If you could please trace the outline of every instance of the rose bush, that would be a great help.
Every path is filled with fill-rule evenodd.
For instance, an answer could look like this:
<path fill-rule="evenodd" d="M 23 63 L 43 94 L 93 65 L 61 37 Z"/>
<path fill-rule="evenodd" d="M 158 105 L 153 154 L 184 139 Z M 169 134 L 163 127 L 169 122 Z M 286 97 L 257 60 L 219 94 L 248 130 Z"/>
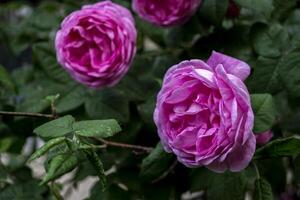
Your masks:
<path fill-rule="evenodd" d="M 160 26 L 171 26 L 181 24 L 185 22 L 195 13 L 201 2 L 201 0 L 165 0 L 161 1 L 153 0 L 133 0 L 132 5 L 133 9 L 137 12 L 140 17 L 147 21 Z"/>
<path fill-rule="evenodd" d="M 192 60 L 182 62 L 170 68 L 165 76 L 162 88 L 158 95 L 154 118 L 163 145 L 166 151 L 175 153 L 179 161 L 189 167 L 194 167 L 205 166 L 210 169 L 217 172 L 224 172 L 227 168 L 231 171 L 241 171 L 248 165 L 251 160 L 254 153 L 256 144 L 255 137 L 252 131 L 254 119 L 253 112 L 251 107 L 249 94 L 247 89 L 243 82 L 247 78 L 250 73 L 250 67 L 244 62 L 214 51 L 206 63 L 201 60 Z"/>
<path fill-rule="evenodd" d="M 114 3 L 110 1 L 104 1 L 93 5 L 83 6 L 81 10 L 72 13 L 64 19 L 61 25 L 61 29 L 57 33 L 55 43 L 58 61 L 72 76 L 76 80 L 90 87 L 97 87 L 112 86 L 119 82 L 121 78 L 125 75 L 128 70 L 136 51 L 136 42 L 137 34 L 134 20 L 130 12 L 126 8 Z"/>

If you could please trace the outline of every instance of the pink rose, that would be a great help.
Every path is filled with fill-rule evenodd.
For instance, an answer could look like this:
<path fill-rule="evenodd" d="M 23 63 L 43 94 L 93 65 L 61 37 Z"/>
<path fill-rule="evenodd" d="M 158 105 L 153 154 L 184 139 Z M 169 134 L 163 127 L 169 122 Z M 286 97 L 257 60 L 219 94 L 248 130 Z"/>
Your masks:
<path fill-rule="evenodd" d="M 72 76 L 76 80 L 90 87 L 97 87 L 112 86 L 119 82 L 122 77 L 126 74 L 134 56 L 136 51 L 136 42 L 137 34 L 134 20 L 129 10 L 117 4 L 108 1 L 105 1 L 92 5 L 83 6 L 81 10 L 72 13 L 64 19 L 61 25 L 61 29 L 57 33 L 55 43 L 58 61 Z"/>
<path fill-rule="evenodd" d="M 273 134 L 271 130 L 268 130 L 268 131 L 261 133 L 255 135 L 256 139 L 256 143 L 260 145 L 263 145 L 269 142 L 273 136 Z"/>
<path fill-rule="evenodd" d="M 196 11 L 202 0 L 160 0 L 162 1 L 156 0 L 133 0 L 133 9 L 137 12 L 139 16 L 145 20 L 157 25 L 162 26 L 171 26 L 181 24 L 187 21 Z"/>
<path fill-rule="evenodd" d="M 248 165 L 252 158 L 255 151 L 256 142 L 255 137 L 252 131 L 254 121 L 254 117 L 250 102 L 249 94 L 243 82 L 250 75 L 250 67 L 244 62 L 214 51 L 208 61 L 196 60 L 184 61 L 170 68 L 164 78 L 162 89 L 158 94 L 154 118 L 162 144 L 167 152 L 172 152 L 177 155 L 178 160 L 185 165 L 189 167 L 195 167 L 204 166 L 216 172 L 223 172 L 228 169 L 234 172 L 243 170 Z"/>

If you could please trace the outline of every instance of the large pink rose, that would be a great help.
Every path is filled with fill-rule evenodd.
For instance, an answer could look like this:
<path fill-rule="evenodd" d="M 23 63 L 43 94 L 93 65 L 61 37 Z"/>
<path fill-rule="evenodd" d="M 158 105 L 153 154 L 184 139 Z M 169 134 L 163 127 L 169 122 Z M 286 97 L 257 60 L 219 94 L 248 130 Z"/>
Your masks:
<path fill-rule="evenodd" d="M 170 26 L 174 25 L 181 24 L 187 21 L 196 11 L 202 0 L 133 0 L 133 9 L 137 12 L 139 16 L 145 20 L 157 25 L 164 26 Z"/>
<path fill-rule="evenodd" d="M 64 19 L 61 25 L 61 29 L 57 33 L 55 42 L 58 61 L 72 76 L 76 80 L 90 87 L 96 87 L 113 86 L 126 74 L 134 56 L 136 51 L 136 42 L 137 34 L 133 17 L 127 9 L 121 6 L 108 1 L 85 6 L 80 10 L 72 13 Z"/>
<path fill-rule="evenodd" d="M 255 137 L 252 131 L 254 120 L 253 112 L 251 107 L 249 94 L 243 82 L 250 73 L 250 68 L 246 63 L 231 57 L 215 52 L 214 51 L 208 61 L 196 60 L 184 61 L 170 68 L 165 75 L 162 88 L 158 95 L 154 118 L 162 144 L 167 152 L 172 152 L 177 155 L 179 161 L 189 167 L 205 166 L 210 169 L 216 172 L 223 172 L 227 169 L 234 172 L 243 170 L 248 165 L 252 158 L 255 151 L 256 141 Z"/>

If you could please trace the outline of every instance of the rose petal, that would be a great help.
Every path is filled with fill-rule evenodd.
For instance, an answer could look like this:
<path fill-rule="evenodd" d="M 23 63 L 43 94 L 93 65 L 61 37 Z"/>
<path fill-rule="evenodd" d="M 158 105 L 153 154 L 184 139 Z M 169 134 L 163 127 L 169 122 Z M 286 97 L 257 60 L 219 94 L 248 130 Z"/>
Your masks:
<path fill-rule="evenodd" d="M 234 75 L 242 80 L 245 80 L 250 74 L 251 69 L 249 65 L 246 63 L 242 61 L 232 57 L 213 51 L 209 59 L 208 58 L 207 64 L 214 68 L 215 68 L 220 64 L 222 64 L 223 65 L 226 72 L 230 74 Z"/>

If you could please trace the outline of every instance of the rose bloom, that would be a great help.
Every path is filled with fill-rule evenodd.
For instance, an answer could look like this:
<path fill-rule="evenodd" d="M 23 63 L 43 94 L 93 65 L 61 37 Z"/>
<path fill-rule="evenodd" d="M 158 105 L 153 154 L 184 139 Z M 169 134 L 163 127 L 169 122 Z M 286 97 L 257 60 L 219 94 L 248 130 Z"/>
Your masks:
<path fill-rule="evenodd" d="M 154 114 L 154 118 L 162 144 L 167 152 L 173 152 L 177 157 L 179 161 L 188 167 L 195 167 L 204 166 L 216 172 L 223 172 L 227 169 L 234 172 L 243 170 L 248 165 L 252 158 L 255 151 L 256 141 L 255 137 L 252 131 L 254 121 L 254 117 L 250 102 L 249 94 L 243 82 L 247 78 L 250 73 L 250 67 L 244 62 L 214 51 L 208 61 L 196 60 L 184 61 L 170 68 L 164 78 L 162 87 L 157 97 L 156 108 Z"/>
<path fill-rule="evenodd" d="M 266 131 L 262 133 L 260 133 L 255 135 L 257 144 L 262 145 L 266 144 L 267 143 L 272 139 L 273 135 L 272 131 L 271 130 L 267 130 L 269 131 Z"/>
<path fill-rule="evenodd" d="M 133 0 L 132 4 L 133 8 L 138 14 L 141 18 L 154 24 L 161 26 L 171 26 L 181 24 L 186 22 L 197 10 L 202 0 L 144 0 Z"/>
<path fill-rule="evenodd" d="M 107 86 L 112 86 L 119 82 L 122 77 L 126 74 L 134 56 L 136 51 L 136 42 L 137 34 L 134 20 L 129 10 L 117 4 L 108 1 L 104 1 L 93 5 L 83 6 L 81 10 L 72 13 L 64 19 L 61 25 L 61 29 L 57 33 L 55 43 L 58 61 L 72 76 L 75 79 L 85 85 L 97 88 Z"/>

